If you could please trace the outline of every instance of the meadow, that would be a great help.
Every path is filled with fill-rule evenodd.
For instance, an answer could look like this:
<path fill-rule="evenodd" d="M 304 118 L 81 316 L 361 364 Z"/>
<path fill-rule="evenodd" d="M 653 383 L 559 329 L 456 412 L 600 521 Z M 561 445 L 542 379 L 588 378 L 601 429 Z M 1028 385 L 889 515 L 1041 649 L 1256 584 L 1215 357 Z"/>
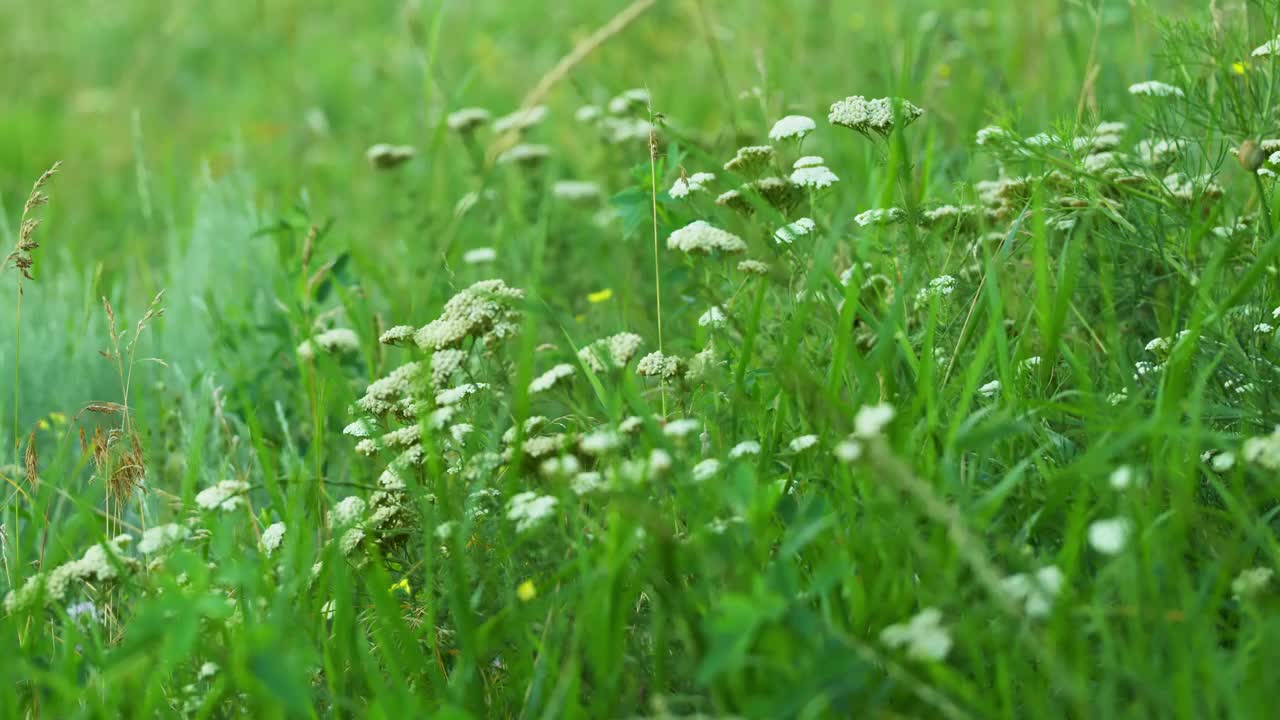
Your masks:
<path fill-rule="evenodd" d="M 1280 211 L 1280 1 L 996 0 L 977 8 L 946 0 L 867 3 L 676 0 L 534 3 L 379 0 L 326 7 L 294 0 L 213 3 L 0 3 L 0 582 L 0 718 L 1269 718 L 1280 661 Z"/>

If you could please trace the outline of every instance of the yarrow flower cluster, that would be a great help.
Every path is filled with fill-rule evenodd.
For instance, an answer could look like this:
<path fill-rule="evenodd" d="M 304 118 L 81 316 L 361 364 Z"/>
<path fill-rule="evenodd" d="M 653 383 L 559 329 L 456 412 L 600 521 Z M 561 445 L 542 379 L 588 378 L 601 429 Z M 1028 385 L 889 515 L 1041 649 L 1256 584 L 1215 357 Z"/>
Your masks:
<path fill-rule="evenodd" d="M 770 140 L 777 141 L 789 139 L 801 139 L 811 132 L 816 129 L 816 124 L 812 118 L 800 115 L 788 115 L 777 121 L 768 133 Z"/>
<path fill-rule="evenodd" d="M 826 165 L 823 158 L 819 156 L 807 156 L 799 159 L 795 162 L 789 180 L 793 185 L 804 188 L 817 189 L 827 188 L 840 180 Z"/>
<path fill-rule="evenodd" d="M 572 376 L 576 370 L 572 365 L 560 363 L 533 380 L 529 386 L 529 392 L 533 394 L 544 392 L 552 388 L 562 379 Z"/>
<path fill-rule="evenodd" d="M 926 608 L 915 615 L 906 624 L 894 624 L 883 629 L 880 634 L 881 642 L 892 649 L 905 648 L 907 657 L 919 661 L 940 661 L 944 659 L 952 646 L 952 638 L 941 622 L 942 618 L 941 612 L 934 608 Z"/>
<path fill-rule="evenodd" d="M 641 348 L 643 344 L 643 339 L 635 333 L 623 332 L 596 341 L 580 349 L 578 353 L 579 359 L 594 372 L 604 372 L 612 367 L 619 368 L 625 367 Z"/>
<path fill-rule="evenodd" d="M 682 176 L 676 180 L 668 191 L 669 195 L 674 198 L 683 198 L 694 192 L 702 192 L 706 190 L 706 186 L 712 182 L 715 178 L 714 173 L 704 172 L 698 172 L 688 176 Z"/>
<path fill-rule="evenodd" d="M 1184 92 L 1178 87 L 1157 81 L 1144 81 L 1130 86 L 1128 90 L 1130 94 L 1138 96 L 1161 97 L 1184 97 Z"/>
<path fill-rule="evenodd" d="M 744 252 L 747 248 L 746 243 L 737 236 L 713 226 L 702 220 L 697 220 L 675 231 L 667 239 L 667 248 L 691 254 L 699 254 L 708 255 L 714 252 L 732 254 Z"/>
<path fill-rule="evenodd" d="M 923 114 L 923 110 L 903 98 L 888 98 L 868 99 L 862 96 L 851 96 L 832 104 L 828 117 L 830 123 L 852 129 L 867 135 L 874 134 L 887 135 L 896 127 L 907 127 Z"/>

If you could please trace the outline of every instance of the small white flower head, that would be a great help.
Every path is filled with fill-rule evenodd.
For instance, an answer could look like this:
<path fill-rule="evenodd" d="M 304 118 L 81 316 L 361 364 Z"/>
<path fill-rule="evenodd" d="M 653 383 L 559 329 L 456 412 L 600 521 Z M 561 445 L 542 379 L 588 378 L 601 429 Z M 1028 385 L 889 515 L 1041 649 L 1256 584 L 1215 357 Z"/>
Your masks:
<path fill-rule="evenodd" d="M 579 472 L 581 468 L 580 463 L 576 457 L 572 455 L 564 455 L 556 457 L 550 458 L 542 462 L 539 468 L 542 475 L 548 477 L 570 477 Z"/>
<path fill-rule="evenodd" d="M 727 317 L 721 308 L 717 306 L 712 306 L 698 318 L 698 325 L 702 327 L 721 328 L 727 323 Z"/>
<path fill-rule="evenodd" d="M 669 453 L 660 448 L 654 448 L 649 455 L 647 464 L 650 475 L 655 477 L 669 471 L 673 464 L 673 460 Z"/>
<path fill-rule="evenodd" d="M 154 526 L 144 531 L 137 547 L 138 551 L 144 555 L 150 555 L 163 550 L 185 539 L 191 534 L 186 526 L 170 523 L 164 525 Z"/>
<path fill-rule="evenodd" d="M 1267 588 L 1271 582 L 1275 574 L 1273 569 L 1266 567 L 1254 567 L 1240 572 L 1230 585 L 1234 596 L 1237 600 L 1245 600 L 1255 597 Z"/>
<path fill-rule="evenodd" d="M 466 251 L 463 255 L 463 263 L 472 265 L 492 262 L 496 260 L 497 255 L 495 250 L 490 247 L 482 247 Z"/>
<path fill-rule="evenodd" d="M 494 120 L 493 127 L 494 132 L 501 134 L 511 131 L 523 131 L 540 123 L 547 117 L 548 109 L 541 105 L 526 109 L 518 110 L 510 114 Z"/>
<path fill-rule="evenodd" d="M 1114 517 L 1095 521 L 1089 525 L 1087 532 L 1088 542 L 1095 551 L 1107 555 L 1115 555 L 1121 552 L 1127 544 L 1133 529 L 1133 523 L 1126 517 Z"/>
<path fill-rule="evenodd" d="M 242 505 L 249 486 L 246 482 L 235 480 L 223 480 L 197 494 L 195 500 L 197 506 L 203 510 L 212 511 L 233 511 Z"/>
<path fill-rule="evenodd" d="M 440 406 L 450 406 L 455 405 L 489 387 L 487 383 L 466 383 L 458 386 L 440 391 L 436 395 L 436 403 Z"/>
<path fill-rule="evenodd" d="M 830 123 L 852 129 L 867 135 L 872 134 L 887 135 L 897 126 L 905 128 L 921 116 L 923 112 L 920 108 L 902 98 L 881 98 L 869 100 L 862 96 L 851 96 L 832 104 L 827 118 Z"/>
<path fill-rule="evenodd" d="M 916 298 L 918 302 L 923 301 L 927 301 L 932 298 L 942 298 L 950 295 L 954 292 L 957 282 L 953 276 L 948 275 L 944 275 L 931 279 L 927 287 L 921 289 L 917 294 Z"/>
<path fill-rule="evenodd" d="M 714 458 L 709 458 L 697 463 L 692 469 L 692 477 L 695 482 L 702 482 L 716 475 L 720 469 L 720 461 Z"/>
<path fill-rule="evenodd" d="M 329 526 L 335 528 L 341 528 L 355 525 L 362 519 L 366 509 L 366 502 L 358 496 L 348 496 L 334 505 L 329 515 Z"/>
<path fill-rule="evenodd" d="M 1131 85 L 1128 90 L 1130 94 L 1137 96 L 1160 97 L 1184 97 L 1184 92 L 1178 87 L 1157 81 L 1146 81 Z"/>
<path fill-rule="evenodd" d="M 542 144 L 522 144 L 514 146 L 500 154 L 495 161 L 499 165 L 516 164 L 524 166 L 536 166 L 551 156 L 552 152 L 549 146 Z"/>
<path fill-rule="evenodd" d="M 620 368 L 625 367 L 641 348 L 643 344 L 643 339 L 635 333 L 623 332 L 596 341 L 580 349 L 578 353 L 579 359 L 594 372 L 600 373 L 615 367 Z"/>
<path fill-rule="evenodd" d="M 1083 163 L 1085 171 L 1094 174 L 1099 174 L 1108 169 L 1116 166 L 1120 159 L 1120 156 L 1112 152 L 1099 152 L 1086 156 Z"/>
<path fill-rule="evenodd" d="M 902 209 L 895 207 L 889 208 L 876 208 L 865 211 L 855 216 L 854 220 L 860 226 L 865 227 L 874 225 L 879 226 L 905 221 L 906 215 Z"/>
<path fill-rule="evenodd" d="M 529 390 L 530 394 L 540 393 L 549 390 L 553 387 L 562 379 L 572 376 L 576 370 L 571 364 L 560 363 L 533 380 L 529 386 Z"/>
<path fill-rule="evenodd" d="M 779 141 L 787 139 L 801 139 L 811 132 L 816 129 L 816 124 L 812 118 L 800 115 L 788 115 L 777 121 L 771 129 L 768 136 L 773 141 Z"/>
<path fill-rule="evenodd" d="M 674 198 L 683 198 L 694 192 L 702 192 L 706 191 L 707 185 L 714 181 L 715 177 L 714 173 L 704 172 L 698 172 L 686 177 L 683 175 L 675 181 L 667 193 Z"/>
<path fill-rule="evenodd" d="M 1276 327 L 1269 323 L 1261 322 L 1254 325 L 1253 330 L 1256 333 L 1266 335 L 1274 334 Z"/>
<path fill-rule="evenodd" d="M 1131 466 L 1125 465 L 1120 465 L 1109 474 L 1108 481 L 1112 488 L 1118 491 L 1124 490 L 1132 486 L 1135 482 L 1137 478 L 1137 474 Z"/>
<path fill-rule="evenodd" d="M 1144 347 L 1145 351 L 1157 354 L 1162 354 L 1167 353 L 1170 347 L 1169 340 L 1163 337 L 1158 337 L 1149 341 Z"/>
<path fill-rule="evenodd" d="M 359 439 L 371 438 L 378 431 L 377 422 L 370 419 L 360 419 L 351 423 L 344 428 L 343 433 L 345 435 Z"/>
<path fill-rule="evenodd" d="M 1167 165 L 1177 160 L 1185 150 L 1187 143 L 1184 139 L 1147 139 L 1140 142 L 1135 147 L 1135 151 L 1139 159 L 1145 164 L 1152 167 L 1157 167 Z"/>
<path fill-rule="evenodd" d="M 372 145 L 366 152 L 366 159 L 377 169 L 390 169 L 400 166 L 414 157 L 416 151 L 412 146 L 384 144 Z"/>
<path fill-rule="evenodd" d="M 1020 573 L 1004 578 L 1000 585 L 1001 590 L 1010 601 L 1021 606 L 1029 617 L 1038 618 L 1046 617 L 1051 612 L 1053 601 L 1060 592 L 1064 579 L 1060 570 L 1055 566 L 1047 566 L 1030 575 Z"/>
<path fill-rule="evenodd" d="M 724 170 L 742 174 L 754 174 L 768 166 L 774 158 L 775 151 L 772 146 L 763 145 L 759 146 L 745 146 L 738 149 L 734 157 L 724 164 Z"/>
<path fill-rule="evenodd" d="M 729 458 L 736 459 L 750 455 L 758 455 L 761 451 L 761 446 L 759 442 L 753 440 L 749 440 L 738 443 L 729 452 Z"/>
<path fill-rule="evenodd" d="M 842 441 L 835 446 L 833 453 L 838 460 L 846 465 L 855 462 L 862 457 L 863 451 L 863 446 L 858 440 L 850 438 Z"/>
<path fill-rule="evenodd" d="M 747 259 L 739 262 L 737 266 L 738 271 L 748 275 L 763 276 L 768 275 L 770 270 L 768 264 L 757 260 Z"/>
<path fill-rule="evenodd" d="M 1216 472 L 1223 473 L 1228 471 L 1235 466 L 1236 458 L 1234 453 L 1229 451 L 1205 453 L 1210 457 L 1201 457 L 1206 460 L 1211 468 Z"/>
<path fill-rule="evenodd" d="M 978 393 L 984 397 L 992 397 L 999 393 L 1001 386 L 1001 382 L 998 380 L 994 380 L 987 383 L 978 388 Z"/>
<path fill-rule="evenodd" d="M 894 407 L 887 403 L 874 404 L 861 407 L 855 416 L 854 424 L 855 426 L 854 435 L 863 438 L 875 437 L 883 434 L 884 430 L 896 415 Z"/>
<path fill-rule="evenodd" d="M 1042 358 L 1037 355 L 1035 356 L 1031 356 L 1026 358 L 1020 362 L 1020 367 L 1028 372 L 1039 368 L 1042 364 Z"/>
<path fill-rule="evenodd" d="M 621 446 L 622 442 L 622 437 L 620 433 L 611 429 L 601 429 L 583 435 L 579 443 L 580 448 L 585 454 L 596 456 L 602 455 Z"/>
<path fill-rule="evenodd" d="M 1008 131 L 998 126 L 988 126 L 977 130 L 975 143 L 981 146 L 1001 144 L 1009 142 L 1015 139 L 1014 135 Z"/>
<path fill-rule="evenodd" d="M 1109 394 L 1107 400 L 1108 404 L 1115 406 L 1122 404 L 1128 400 L 1127 391 L 1120 391 Z"/>
<path fill-rule="evenodd" d="M 288 526 L 283 522 L 276 522 L 264 529 L 261 538 L 264 549 L 267 556 L 271 556 L 281 545 Z"/>
<path fill-rule="evenodd" d="M 794 438 L 789 444 L 789 450 L 795 453 L 799 453 L 809 449 L 817 445 L 818 441 L 818 436 L 813 434 L 807 434 Z"/>
<path fill-rule="evenodd" d="M 596 491 L 604 487 L 604 479 L 600 472 L 589 471 L 587 472 L 580 472 L 573 476 L 570 482 L 569 488 L 575 495 L 582 496 Z"/>
<path fill-rule="evenodd" d="M 588 104 L 577 109 L 574 114 L 574 118 L 579 122 L 586 123 L 590 123 L 599 119 L 603 113 L 599 106 Z"/>
<path fill-rule="evenodd" d="M 742 253 L 747 249 L 746 243 L 737 236 L 713 226 L 702 220 L 697 220 L 673 232 L 667 240 L 667 248 L 691 254 L 701 254 L 708 255 L 714 252 L 729 254 Z"/>
<path fill-rule="evenodd" d="M 635 88 L 623 92 L 611 99 L 608 105 L 609 112 L 616 115 L 625 114 L 632 111 L 646 108 L 651 105 L 651 94 L 646 88 Z"/>
<path fill-rule="evenodd" d="M 1280 470 L 1280 425 L 1269 435 L 1248 438 L 1244 443 L 1241 450 L 1241 455 L 1246 462 L 1253 463 L 1269 470 Z"/>
<path fill-rule="evenodd" d="M 1113 135 L 1122 135 L 1128 131 L 1128 124 L 1124 122 L 1114 121 L 1100 122 L 1095 129 L 1096 136 Z"/>
<path fill-rule="evenodd" d="M 663 429 L 664 434 L 669 437 L 682 438 L 697 432 L 701 429 L 701 421 L 691 418 L 678 418 L 670 421 L 666 423 Z"/>
<path fill-rule="evenodd" d="M 455 443 L 464 443 L 466 437 L 474 431 L 474 426 L 469 423 L 459 423 L 448 426 L 449 434 Z"/>
<path fill-rule="evenodd" d="M 556 198 L 572 202 L 584 202 L 598 199 L 602 194 L 602 190 L 597 183 L 589 181 L 556 181 L 552 187 L 552 195 Z"/>
<path fill-rule="evenodd" d="M 415 327 L 408 325 L 396 325 L 382 333 L 379 337 L 379 343 L 393 346 L 410 344 L 416 331 Z"/>
<path fill-rule="evenodd" d="M 508 505 L 507 518 L 515 521 L 517 532 L 524 532 L 531 529 L 539 524 L 553 513 L 558 501 L 556 497 L 540 495 L 534 492 L 526 491 L 513 496 Z"/>
<path fill-rule="evenodd" d="M 1267 42 L 1254 49 L 1251 54 L 1252 57 L 1265 57 L 1275 55 L 1280 52 L 1280 35 L 1278 37 Z"/>
<path fill-rule="evenodd" d="M 471 107 L 460 109 L 449 114 L 446 119 L 446 124 L 451 131 L 465 135 L 473 132 L 480 127 L 488 123 L 493 117 L 487 109 Z"/>
<path fill-rule="evenodd" d="M 1271 314 L 1274 319 L 1280 320 L 1280 306 L 1273 309 Z"/>
<path fill-rule="evenodd" d="M 207 680 L 216 676 L 220 670 L 220 668 L 215 662 L 205 662 L 200 666 L 198 673 L 198 678 L 201 680 Z"/>
<path fill-rule="evenodd" d="M 815 230 L 816 226 L 815 222 L 810 218 L 801 218 L 778 229 L 773 236 L 775 240 L 778 244 L 791 244 L 796 238 L 804 236 Z"/>
<path fill-rule="evenodd" d="M 359 338 L 354 331 L 346 328 L 337 328 L 321 333 L 313 338 L 312 342 L 323 351 L 330 353 L 352 352 L 359 349 Z"/>
<path fill-rule="evenodd" d="M 681 371 L 682 363 L 679 356 L 667 355 L 658 350 L 643 357 L 636 365 L 636 374 L 645 377 L 659 377 L 663 379 L 671 379 L 678 376 Z"/>
<path fill-rule="evenodd" d="M 940 612 L 933 608 L 925 608 L 904 624 L 895 624 L 884 628 L 880 634 L 880 641 L 891 649 L 906 648 L 906 656 L 914 660 L 936 662 L 945 659 L 952 645 L 951 636 L 941 622 L 942 617 Z"/>
<path fill-rule="evenodd" d="M 794 169 L 788 180 L 794 185 L 802 188 L 819 189 L 827 188 L 839 181 L 839 177 L 824 165 L 802 167 Z"/>

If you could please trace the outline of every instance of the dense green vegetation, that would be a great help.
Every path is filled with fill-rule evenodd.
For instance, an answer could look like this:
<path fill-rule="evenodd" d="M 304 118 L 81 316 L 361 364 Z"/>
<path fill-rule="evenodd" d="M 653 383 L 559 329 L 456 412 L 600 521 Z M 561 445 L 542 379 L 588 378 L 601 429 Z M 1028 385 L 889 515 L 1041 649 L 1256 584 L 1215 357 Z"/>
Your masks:
<path fill-rule="evenodd" d="M 999 2 L 975 9 L 943 3 L 574 2 L 166 3 L 0 4 L 0 245 L 0 439 L 0 717 L 1267 717 L 1280 642 L 1276 500 L 1280 495 L 1280 220 L 1275 172 L 1280 172 L 1280 7 L 1275 3 Z"/>

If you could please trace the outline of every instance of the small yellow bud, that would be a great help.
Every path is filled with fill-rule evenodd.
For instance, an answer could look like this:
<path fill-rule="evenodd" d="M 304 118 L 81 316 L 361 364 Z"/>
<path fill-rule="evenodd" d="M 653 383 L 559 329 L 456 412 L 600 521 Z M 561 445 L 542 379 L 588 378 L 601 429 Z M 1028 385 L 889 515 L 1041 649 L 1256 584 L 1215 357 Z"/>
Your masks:
<path fill-rule="evenodd" d="M 533 600 L 537 594 L 536 588 L 532 580 L 526 580 L 517 587 L 516 592 L 517 596 L 521 601 L 526 602 Z"/>

